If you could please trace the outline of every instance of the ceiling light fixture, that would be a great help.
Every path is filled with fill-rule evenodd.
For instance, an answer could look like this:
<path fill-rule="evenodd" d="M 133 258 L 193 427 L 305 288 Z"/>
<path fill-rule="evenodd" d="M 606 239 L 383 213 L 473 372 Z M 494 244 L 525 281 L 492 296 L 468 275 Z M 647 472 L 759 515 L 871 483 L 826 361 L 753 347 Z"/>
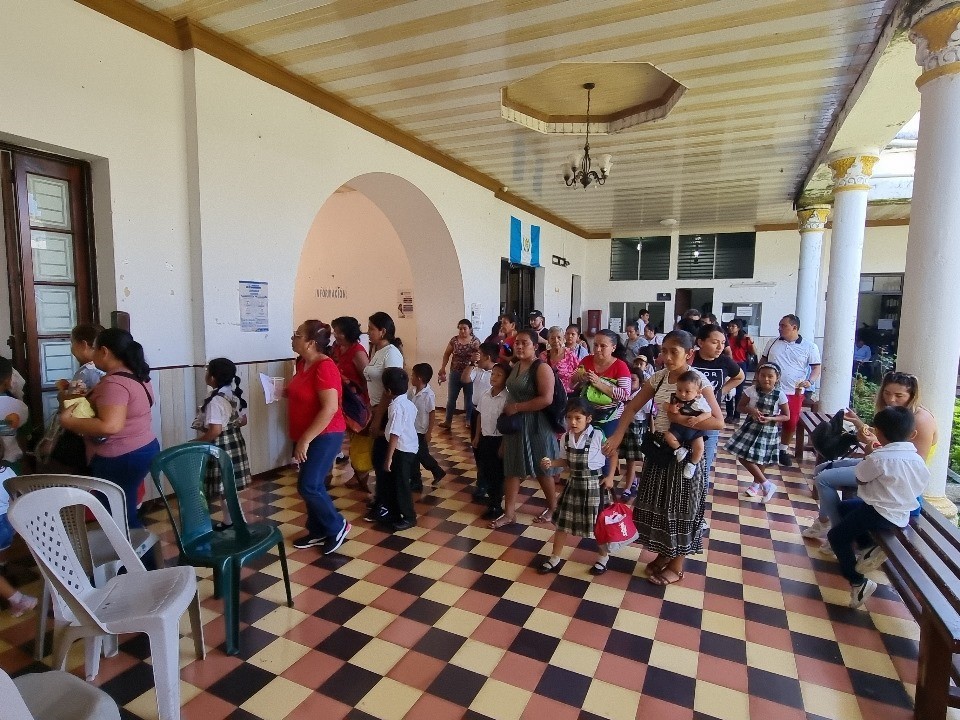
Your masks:
<path fill-rule="evenodd" d="M 589 141 L 590 111 L 590 94 L 595 87 L 595 83 L 586 83 L 582 86 L 587 92 L 586 140 L 582 153 L 572 153 L 564 167 L 563 177 L 567 186 L 580 185 L 585 189 L 592 184 L 603 185 L 610 173 L 612 162 L 612 157 L 609 153 L 601 156 L 600 161 L 599 172 L 591 168 L 592 164 L 589 152 L 590 148 Z"/>

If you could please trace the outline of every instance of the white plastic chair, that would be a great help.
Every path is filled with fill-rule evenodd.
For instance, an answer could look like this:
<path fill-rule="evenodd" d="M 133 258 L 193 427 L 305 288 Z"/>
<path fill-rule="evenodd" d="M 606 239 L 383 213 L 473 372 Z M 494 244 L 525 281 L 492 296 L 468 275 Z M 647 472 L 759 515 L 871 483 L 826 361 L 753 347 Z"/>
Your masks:
<path fill-rule="evenodd" d="M 105 692 L 66 672 L 53 671 L 23 675 L 13 680 L 0 668 L 0 703 L 4 720 L 120 720 L 120 713 L 116 702 Z"/>
<path fill-rule="evenodd" d="M 9 495 L 14 498 L 26 493 L 46 487 L 73 487 L 102 494 L 106 498 L 113 520 L 127 536 L 130 543 L 140 558 L 152 549 L 156 568 L 164 566 L 161 546 L 157 535 L 144 528 L 129 529 L 124 490 L 114 483 L 100 478 L 62 474 L 33 474 L 10 478 L 5 482 Z M 84 568 L 93 578 L 94 586 L 101 587 L 119 572 L 120 562 L 105 535 L 99 528 L 88 528 L 84 542 L 82 528 L 86 525 L 84 513 L 78 512 L 62 518 Z M 37 629 L 34 650 L 34 659 L 43 660 L 47 618 L 51 603 L 50 585 L 45 581 L 41 601 L 37 613 Z M 116 637 L 108 636 L 104 643 L 104 654 L 109 657 L 115 655 L 118 649 Z"/>
<path fill-rule="evenodd" d="M 88 492 L 74 488 L 46 488 L 21 495 L 9 508 L 8 519 L 15 530 L 23 537 L 46 580 L 50 582 L 70 612 L 69 624 L 57 628 L 55 632 L 64 636 L 56 640 L 55 666 L 63 671 L 69 648 L 75 640 L 110 634 L 144 632 L 149 637 L 160 720 L 178 720 L 180 716 L 179 659 L 179 619 L 188 609 L 197 657 L 205 657 L 195 569 L 185 566 L 146 571 L 133 549 L 102 504 Z M 80 562 L 61 519 L 61 511 L 81 505 L 93 513 L 127 573 L 110 578 L 102 588 L 93 587 Z M 86 643 L 86 670 L 95 676 L 99 663 L 99 643 Z"/>

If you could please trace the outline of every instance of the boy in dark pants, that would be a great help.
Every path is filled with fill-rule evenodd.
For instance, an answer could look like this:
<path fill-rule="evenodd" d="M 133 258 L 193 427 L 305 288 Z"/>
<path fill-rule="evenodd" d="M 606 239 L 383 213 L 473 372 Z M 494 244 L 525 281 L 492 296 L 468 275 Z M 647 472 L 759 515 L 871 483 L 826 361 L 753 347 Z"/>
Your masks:
<path fill-rule="evenodd" d="M 421 363 L 413 366 L 411 374 L 411 383 L 413 390 L 413 395 L 411 399 L 417 410 L 415 428 L 418 439 L 417 464 L 415 468 L 411 489 L 415 492 L 422 492 L 423 486 L 420 466 L 425 467 L 433 476 L 433 486 L 438 486 L 445 473 L 436 460 L 431 456 L 429 447 L 435 422 L 434 413 L 436 406 L 435 394 L 429 383 L 433 376 L 432 367 L 426 363 Z"/>
<path fill-rule="evenodd" d="M 486 481 L 488 510 L 484 517 L 494 519 L 502 514 L 502 502 L 504 479 L 504 471 L 502 455 L 502 435 L 497 429 L 497 421 L 509 396 L 505 388 L 509 370 L 505 365 L 498 364 L 493 367 L 490 377 L 491 386 L 478 400 L 477 407 L 479 418 L 476 424 L 473 441 L 478 470 L 478 476 L 482 474 Z"/>
<path fill-rule="evenodd" d="M 851 585 L 850 607 L 859 608 L 877 589 L 876 582 L 864 577 L 863 573 L 878 568 L 886 558 L 882 551 L 874 545 L 868 533 L 907 526 L 911 512 L 918 506 L 918 497 L 928 485 L 929 473 L 923 460 L 910 440 L 915 433 L 915 422 L 912 410 L 904 407 L 887 407 L 875 415 L 873 423 L 876 438 L 867 444 L 868 456 L 856 466 L 858 497 L 840 502 L 839 510 L 842 520 L 828 532 L 828 540 L 840 564 L 841 572 Z M 855 543 L 866 549 L 858 563 L 854 550 Z"/>
<path fill-rule="evenodd" d="M 411 483 L 417 462 L 418 440 L 415 428 L 416 408 L 406 395 L 409 383 L 407 373 L 401 368 L 390 367 L 383 371 L 384 398 L 389 402 L 385 432 L 388 443 L 384 466 L 386 484 L 381 499 L 388 514 L 379 522 L 390 525 L 395 532 L 407 529 L 417 524 L 411 489 Z"/>

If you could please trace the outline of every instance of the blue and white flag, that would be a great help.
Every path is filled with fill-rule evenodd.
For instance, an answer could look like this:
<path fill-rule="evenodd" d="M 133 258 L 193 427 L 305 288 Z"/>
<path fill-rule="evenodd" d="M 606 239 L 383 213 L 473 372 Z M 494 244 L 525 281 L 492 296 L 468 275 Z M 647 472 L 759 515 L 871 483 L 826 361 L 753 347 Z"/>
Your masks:
<path fill-rule="evenodd" d="M 540 267 L 539 257 L 540 253 L 540 225 L 529 225 L 527 231 L 524 232 L 521 220 L 511 216 L 510 235 L 510 262 L 536 267 Z"/>

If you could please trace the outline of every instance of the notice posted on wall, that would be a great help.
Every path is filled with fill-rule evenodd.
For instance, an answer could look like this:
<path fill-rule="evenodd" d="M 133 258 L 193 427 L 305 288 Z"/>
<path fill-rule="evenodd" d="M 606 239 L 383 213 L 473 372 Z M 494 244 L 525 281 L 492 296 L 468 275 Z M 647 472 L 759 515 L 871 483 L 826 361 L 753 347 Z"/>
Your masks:
<path fill-rule="evenodd" d="M 398 290 L 398 315 L 401 319 L 413 314 L 414 306 L 413 291 L 401 289 L 402 290 Z"/>
<path fill-rule="evenodd" d="M 259 377 L 264 392 L 265 404 L 271 404 L 278 401 L 283 396 L 284 384 L 284 378 L 280 377 L 272 377 L 260 372 Z"/>
<path fill-rule="evenodd" d="M 268 308 L 268 282 L 246 281 L 240 280 L 239 285 L 239 308 L 241 332 L 265 332 L 269 331 Z"/>
<path fill-rule="evenodd" d="M 475 335 L 482 335 L 483 323 L 482 315 L 483 309 L 481 303 L 471 303 L 471 322 L 473 326 L 473 331 Z"/>

